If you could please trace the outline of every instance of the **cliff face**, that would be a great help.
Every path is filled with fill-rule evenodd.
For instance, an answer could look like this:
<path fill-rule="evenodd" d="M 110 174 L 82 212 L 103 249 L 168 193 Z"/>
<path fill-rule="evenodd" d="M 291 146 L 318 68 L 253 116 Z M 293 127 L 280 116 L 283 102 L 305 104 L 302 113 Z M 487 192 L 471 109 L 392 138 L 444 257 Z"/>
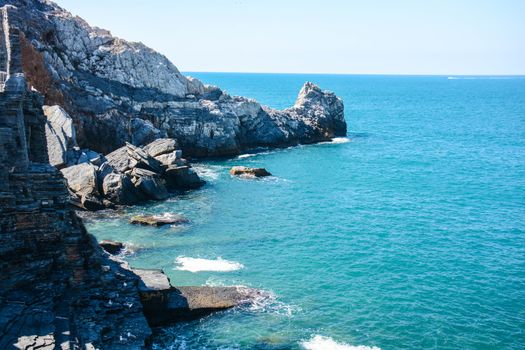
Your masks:
<path fill-rule="evenodd" d="M 200 80 L 184 77 L 167 58 L 140 43 L 131 43 L 113 36 L 107 31 L 89 26 L 86 22 L 48 1 L 42 0 L 6 0 L 20 10 L 22 36 L 23 70 L 30 85 L 43 94 L 47 105 L 60 105 L 70 114 L 76 127 L 78 146 L 107 154 L 128 142 L 140 146 L 160 137 L 176 138 L 186 156 L 213 156 L 237 154 L 246 149 L 258 147 L 276 147 L 321 141 L 346 134 L 342 101 L 332 93 L 321 90 L 313 84 L 305 84 L 294 107 L 280 111 L 265 107 L 251 99 L 229 96 L 216 87 L 203 85 Z"/>
<path fill-rule="evenodd" d="M 0 290 L 0 349 L 7 349 L 71 349 L 75 348 L 140 349 L 151 332 L 143 315 L 138 290 L 138 278 L 105 256 L 92 236 L 87 233 L 81 221 L 68 206 L 68 194 L 63 177 L 57 169 L 48 164 L 44 126 L 46 119 L 42 112 L 43 96 L 29 90 L 22 71 L 20 41 L 22 34 L 17 27 L 19 11 L 4 5 L 0 12 L 2 19 L 0 30 Z"/>

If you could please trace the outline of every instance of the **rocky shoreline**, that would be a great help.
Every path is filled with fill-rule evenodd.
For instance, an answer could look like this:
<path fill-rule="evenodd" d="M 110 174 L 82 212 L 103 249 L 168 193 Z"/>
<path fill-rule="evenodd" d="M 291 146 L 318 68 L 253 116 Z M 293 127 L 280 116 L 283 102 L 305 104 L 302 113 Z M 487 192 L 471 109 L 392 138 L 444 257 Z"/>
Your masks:
<path fill-rule="evenodd" d="M 184 76 L 163 56 L 139 43 L 130 43 L 114 37 L 107 31 L 93 27 L 47 0 L 5 0 L 0 3 L 2 22 L 0 29 L 0 252 L 0 348 L 37 349 L 144 349 L 153 327 L 203 315 L 243 304 L 260 295 L 259 291 L 234 287 L 174 287 L 162 272 L 154 270 L 135 270 L 102 250 L 75 212 L 79 208 L 90 211 L 140 203 L 149 200 L 165 200 L 171 193 L 199 188 L 203 183 L 184 157 L 232 156 L 256 147 L 282 147 L 328 140 L 346 134 L 343 103 L 337 96 L 310 83 L 304 85 L 293 108 L 274 110 L 247 98 L 230 96 L 218 88 Z M 239 168 L 233 172 L 237 175 L 269 176 L 264 169 Z M 106 249 L 120 250 L 118 243 L 105 241 Z"/>

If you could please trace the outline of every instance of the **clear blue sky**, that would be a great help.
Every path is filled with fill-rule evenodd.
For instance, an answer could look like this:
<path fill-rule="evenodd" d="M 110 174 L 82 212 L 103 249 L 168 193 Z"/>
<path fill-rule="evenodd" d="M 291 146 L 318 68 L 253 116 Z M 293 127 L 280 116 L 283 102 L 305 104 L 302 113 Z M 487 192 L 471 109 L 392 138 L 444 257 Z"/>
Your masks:
<path fill-rule="evenodd" d="M 166 55 L 183 71 L 268 72 L 377 74 L 490 74 L 525 74 L 525 0 L 369 0 L 198 0 L 58 0 L 58 4 L 95 25 L 109 30 L 115 35 L 131 41 L 140 41 Z"/>

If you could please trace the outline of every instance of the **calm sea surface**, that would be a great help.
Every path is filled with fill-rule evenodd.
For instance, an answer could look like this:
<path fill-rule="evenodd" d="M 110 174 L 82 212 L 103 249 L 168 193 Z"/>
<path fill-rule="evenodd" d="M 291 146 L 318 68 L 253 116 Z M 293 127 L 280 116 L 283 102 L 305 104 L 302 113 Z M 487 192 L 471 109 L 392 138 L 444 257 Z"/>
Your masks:
<path fill-rule="evenodd" d="M 525 345 L 525 78 L 497 77 L 492 78 L 379 76 L 189 73 L 207 83 L 218 85 L 231 94 L 249 96 L 268 106 L 279 108 L 291 106 L 304 81 L 312 81 L 343 98 L 349 129 L 348 139 L 339 139 L 335 142 L 268 151 L 227 160 L 197 162 L 194 167 L 208 182 L 204 188 L 161 202 L 129 209 L 123 216 L 89 221 L 88 230 L 99 238 L 129 242 L 140 249 L 126 258 L 134 267 L 163 268 L 176 285 L 241 285 L 259 288 L 270 294 L 253 306 L 236 309 L 164 330 L 155 340 L 156 349 L 412 349 L 523 349 Z M 151 228 L 131 226 L 126 220 L 134 213 L 183 213 L 192 223 L 181 228 Z M 275 176 L 253 181 L 231 177 L 227 171 L 234 165 L 265 167 Z"/>

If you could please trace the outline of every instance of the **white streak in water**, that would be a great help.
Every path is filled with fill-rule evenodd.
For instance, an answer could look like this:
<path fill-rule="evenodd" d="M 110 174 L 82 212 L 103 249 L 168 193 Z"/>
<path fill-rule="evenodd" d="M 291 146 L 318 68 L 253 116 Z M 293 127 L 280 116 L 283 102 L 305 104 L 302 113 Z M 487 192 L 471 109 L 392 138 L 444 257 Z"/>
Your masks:
<path fill-rule="evenodd" d="M 214 260 L 208 259 L 196 258 L 180 256 L 174 261 L 180 266 L 176 267 L 177 270 L 194 272 L 207 271 L 227 272 L 232 271 L 238 270 L 244 268 L 244 266 L 237 262 L 225 260 L 220 257 Z"/>
<path fill-rule="evenodd" d="M 346 137 L 335 137 L 337 138 L 333 138 L 330 143 L 333 144 L 338 144 L 347 143 L 351 141 L 350 138 Z"/>
<path fill-rule="evenodd" d="M 306 350 L 368 350 L 382 350 L 377 347 L 372 347 L 361 345 L 354 346 L 349 344 L 335 342 L 332 338 L 319 335 L 314 335 L 310 340 L 301 342 L 300 345 Z"/>

